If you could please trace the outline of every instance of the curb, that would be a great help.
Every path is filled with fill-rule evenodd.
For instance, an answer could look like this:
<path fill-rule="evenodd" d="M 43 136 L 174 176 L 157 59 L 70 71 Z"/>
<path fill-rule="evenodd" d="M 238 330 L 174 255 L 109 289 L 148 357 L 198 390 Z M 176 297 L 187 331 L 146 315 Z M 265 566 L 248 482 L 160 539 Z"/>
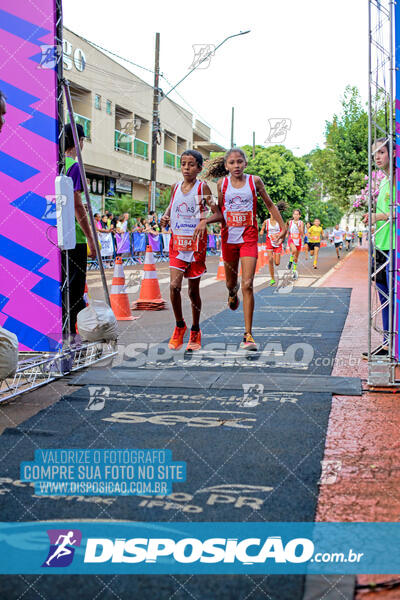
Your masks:
<path fill-rule="evenodd" d="M 345 261 L 347 261 L 353 253 L 358 247 L 354 247 L 341 261 L 334 266 L 326 273 L 315 283 L 310 286 L 311 287 L 320 287 L 333 273 L 333 272 L 338 270 L 341 268 Z"/>

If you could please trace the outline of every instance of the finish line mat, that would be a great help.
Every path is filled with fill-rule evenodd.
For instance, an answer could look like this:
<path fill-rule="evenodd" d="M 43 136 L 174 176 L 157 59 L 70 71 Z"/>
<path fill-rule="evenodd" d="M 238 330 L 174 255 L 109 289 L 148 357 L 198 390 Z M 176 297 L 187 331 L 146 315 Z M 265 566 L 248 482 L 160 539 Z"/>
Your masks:
<path fill-rule="evenodd" d="M 155 385 L 162 385 L 165 389 L 174 388 L 184 391 L 198 385 L 203 389 L 212 391 L 229 389 L 236 390 L 242 390 L 244 386 L 254 386 L 254 377 L 256 377 L 256 387 L 262 386 L 264 391 L 274 391 L 278 390 L 290 392 L 301 388 L 305 392 L 328 392 L 332 394 L 361 396 L 362 392 L 362 386 L 360 378 L 313 375 L 281 374 L 249 373 L 245 371 L 238 374 L 230 372 L 220 372 L 196 369 L 190 370 L 184 369 L 166 370 L 146 369 L 146 370 L 122 368 L 114 368 L 109 370 L 91 370 L 74 377 L 69 381 L 71 385 L 120 385 L 142 388 L 149 388 Z"/>
<path fill-rule="evenodd" d="M 174 378 L 179 369 L 183 369 L 188 373 L 196 369 L 211 370 L 218 372 L 231 371 L 238 373 L 260 373 L 292 375 L 330 375 L 334 366 L 355 366 L 360 359 L 360 350 L 355 343 L 354 354 L 336 359 L 337 349 L 348 312 L 351 292 L 349 288 L 296 288 L 289 294 L 281 295 L 269 289 L 262 290 L 255 295 L 253 334 L 258 346 L 258 352 L 245 352 L 238 347 L 243 337 L 244 324 L 242 306 L 235 312 L 227 309 L 207 319 L 206 307 L 203 307 L 202 336 L 202 350 L 195 353 L 185 352 L 189 331 L 186 336 L 183 348 L 178 351 L 168 350 L 168 340 L 151 339 L 149 343 L 140 342 L 138 334 L 133 334 L 132 343 L 119 346 L 119 355 L 111 364 L 118 367 L 141 372 L 147 369 L 172 370 Z M 84 372 L 75 376 L 73 383 L 86 382 Z M 171 314 L 171 328 L 174 319 Z M 101 363 L 98 369 L 105 369 Z"/>

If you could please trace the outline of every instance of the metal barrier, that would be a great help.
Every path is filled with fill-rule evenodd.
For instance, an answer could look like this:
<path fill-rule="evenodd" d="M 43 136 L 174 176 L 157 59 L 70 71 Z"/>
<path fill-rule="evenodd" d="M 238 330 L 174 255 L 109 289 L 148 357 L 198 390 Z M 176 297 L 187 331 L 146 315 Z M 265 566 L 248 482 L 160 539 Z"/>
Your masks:
<path fill-rule="evenodd" d="M 154 256 L 156 262 L 169 262 L 169 248 L 170 234 L 160 233 L 153 237 L 152 234 L 135 232 L 133 233 L 128 233 L 129 237 L 129 244 L 125 247 L 125 252 L 118 252 L 118 250 L 123 250 L 124 247 L 118 245 L 118 237 L 122 234 L 115 234 L 114 243 L 114 250 L 112 259 L 104 258 L 102 260 L 104 268 L 113 268 L 115 259 L 117 255 L 122 255 L 123 264 L 126 266 L 144 263 L 144 256 L 147 244 L 152 247 Z M 208 234 L 207 245 L 207 255 L 218 255 L 220 248 L 220 234 Z M 88 259 L 88 270 L 99 270 L 99 265 L 97 259 Z"/>
<path fill-rule="evenodd" d="M 50 382 L 60 378 L 69 373 L 113 357 L 117 354 L 116 342 L 112 343 L 84 343 L 80 346 L 65 348 L 57 353 L 48 353 L 38 352 L 20 353 L 17 372 L 13 377 L 0 381 L 0 403 L 42 386 Z"/>

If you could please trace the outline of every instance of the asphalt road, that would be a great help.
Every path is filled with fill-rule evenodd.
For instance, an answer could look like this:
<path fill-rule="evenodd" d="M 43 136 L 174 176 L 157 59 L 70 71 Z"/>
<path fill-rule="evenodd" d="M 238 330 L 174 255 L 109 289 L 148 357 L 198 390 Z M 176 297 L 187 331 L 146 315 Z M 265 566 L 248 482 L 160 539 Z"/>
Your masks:
<path fill-rule="evenodd" d="M 125 373 L 135 374 L 131 347 L 140 342 L 150 348 L 168 340 L 174 323 L 171 307 L 161 311 L 134 312 L 134 321 L 119 322 L 119 358 L 124 357 L 112 370 L 97 365 L 88 371 L 96 385 L 107 387 L 109 394 L 101 411 L 87 411 L 90 390 L 87 385 L 70 385 L 75 375 L 50 384 L 0 407 L 0 454 L 8 458 L 0 466 L 0 507 L 6 521 L 61 519 L 105 519 L 143 521 L 271 521 L 314 521 L 318 489 L 332 394 L 324 389 L 311 390 L 298 383 L 289 391 L 255 389 L 247 398 L 236 380 L 253 385 L 260 376 L 274 371 L 263 366 L 248 368 L 244 364 L 211 371 L 198 366 L 190 372 L 195 384 L 179 384 L 179 375 L 189 376 L 190 365 L 178 366 L 169 373 L 156 365 L 163 377 L 157 382 L 148 380 L 150 364 L 135 372 L 144 385 L 121 385 Z M 187 461 L 187 479 L 172 496 L 149 501 L 146 496 L 118 497 L 82 503 L 73 498 L 33 498 L 31 488 L 18 485 L 20 462 L 32 459 L 36 447 L 59 448 L 171 448 L 174 460 Z M 338 288 L 317 288 L 318 280 L 338 263 L 334 247 L 322 248 L 317 271 L 301 254 L 298 279 L 293 294 L 275 295 L 270 288 L 268 268 L 264 267 L 255 277 L 256 306 L 254 324 L 262 347 L 273 339 L 285 346 L 306 340 L 320 356 L 334 356 L 348 309 L 349 291 Z M 127 600 L 137 593 L 145 600 L 177 598 L 252 598 L 267 597 L 273 600 L 303 600 L 304 576 L 286 577 L 210 576 L 193 579 L 177 592 L 176 585 L 182 577 L 114 577 L 112 597 L 97 577 L 71 577 L 65 579 L 69 590 L 57 589 L 57 597 L 64 600 L 78 593 L 89 599 L 119 597 Z M 243 316 L 227 310 L 225 283 L 215 279 L 219 257 L 208 257 L 208 271 L 201 284 L 205 344 L 217 339 L 233 346 L 241 341 Z M 28 577 L 2 576 L 0 584 L 8 599 L 50 597 L 57 586 L 52 577 Z M 125 268 L 130 302 L 138 298 L 141 267 Z M 169 271 L 167 263 L 158 263 L 157 270 L 162 295 L 169 307 Z M 102 298 L 99 272 L 88 272 L 88 287 L 92 298 Z M 190 305 L 184 285 L 184 313 L 190 326 Z M 314 369 L 310 364 L 308 373 L 329 375 L 331 367 Z M 227 381 L 211 390 L 219 370 Z M 111 285 L 112 272 L 109 268 L 106 278 Z M 281 266 L 286 267 L 288 258 L 285 254 Z M 299 369 L 300 379 L 308 376 Z M 35 593 L 30 589 L 34 579 Z"/>
<path fill-rule="evenodd" d="M 174 323 L 173 315 L 169 301 L 169 270 L 168 263 L 156 263 L 162 297 L 167 301 L 168 309 L 161 311 L 139 311 L 132 314 L 138 318 L 130 322 L 119 322 L 119 344 L 124 346 L 133 342 L 157 343 L 170 337 Z M 71 391 L 64 380 L 59 380 L 15 399 L 5 404 L 0 404 L 0 433 L 6 428 L 16 426 L 35 414 L 43 408 L 55 403 L 65 394 L 66 390 Z M 207 258 L 207 273 L 203 279 L 206 285 L 201 288 L 202 304 L 202 320 L 211 317 L 226 309 L 227 295 L 224 281 L 215 281 L 218 266 L 219 258 L 213 256 Z M 330 246 L 321 249 L 317 270 L 313 270 L 311 257 L 306 261 L 302 252 L 299 263 L 299 270 L 300 278 L 296 286 L 312 286 L 338 262 L 334 248 Z M 88 271 L 88 278 L 89 293 L 95 298 L 101 299 L 103 296 L 99 271 Z M 270 278 L 267 265 L 256 275 L 255 286 L 255 293 L 267 287 Z M 183 294 L 183 301 L 184 313 L 189 324 L 191 315 L 189 300 L 184 285 Z M 138 284 L 133 283 L 128 287 L 130 302 L 138 298 L 139 293 Z M 132 274 L 142 271 L 142 267 L 127 267 L 125 271 L 126 281 L 133 278 Z M 106 269 L 107 284 L 111 285 L 113 269 Z M 289 257 L 284 254 L 280 266 L 285 267 Z M 342 252 L 342 257 L 346 257 L 346 252 Z M 237 343 L 240 339 L 231 340 Z"/>

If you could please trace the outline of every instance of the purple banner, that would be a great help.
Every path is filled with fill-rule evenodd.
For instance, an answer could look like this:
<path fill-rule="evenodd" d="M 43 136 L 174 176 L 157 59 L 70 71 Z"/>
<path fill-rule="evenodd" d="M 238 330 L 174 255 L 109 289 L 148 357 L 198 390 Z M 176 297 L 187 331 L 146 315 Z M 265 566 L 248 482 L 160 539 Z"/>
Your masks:
<path fill-rule="evenodd" d="M 123 234 L 115 234 L 116 248 L 116 250 L 117 254 L 130 253 L 130 236 L 129 232 L 127 232 Z"/>
<path fill-rule="evenodd" d="M 155 235 L 149 233 L 148 235 L 149 243 L 152 248 L 152 251 L 157 252 L 161 251 L 160 250 L 160 236 L 159 234 Z"/>
<path fill-rule="evenodd" d="M 55 67 L 55 0 L 20 1 L 1 4 L 8 10 L 0 10 L 1 59 L 0 68 L 0 88 L 7 97 L 6 121 L 0 135 L 0 169 L 1 213 L 4 217 L 0 223 L 0 325 L 16 334 L 20 343 L 20 350 L 53 351 L 60 347 L 62 328 L 60 251 L 57 246 L 55 197 L 55 178 L 58 174 L 58 129 L 56 96 L 57 82 Z"/>
<path fill-rule="evenodd" d="M 208 237 L 208 247 L 211 249 L 215 249 L 216 247 L 216 239 L 214 234 L 209 234 Z"/>

